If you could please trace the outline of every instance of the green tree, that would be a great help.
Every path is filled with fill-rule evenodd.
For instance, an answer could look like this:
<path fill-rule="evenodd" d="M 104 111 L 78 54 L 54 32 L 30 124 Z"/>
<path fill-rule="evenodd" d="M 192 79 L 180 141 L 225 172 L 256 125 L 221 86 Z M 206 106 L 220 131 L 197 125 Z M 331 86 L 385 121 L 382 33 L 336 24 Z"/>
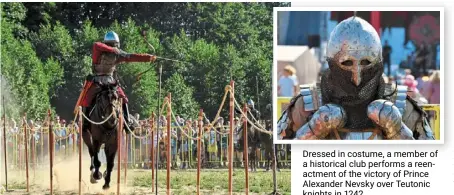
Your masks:
<path fill-rule="evenodd" d="M 122 49 L 130 53 L 148 53 L 179 60 L 184 62 L 167 61 L 159 59 L 154 63 L 134 63 L 122 64 L 118 68 L 121 83 L 129 99 L 131 112 L 147 116 L 156 111 L 158 94 L 158 69 L 163 66 L 164 89 L 175 94 L 185 94 L 184 98 L 176 97 L 174 109 L 181 105 L 184 109 L 178 110 L 182 115 L 194 117 L 200 106 L 210 116 L 215 115 L 230 79 L 235 81 L 235 96 L 240 104 L 252 98 L 257 104 L 259 98 L 262 111 L 271 100 L 272 34 L 273 7 L 290 5 L 285 3 L 114 3 L 50 3 L 4 3 L 0 5 L 2 9 L 2 89 L 7 89 L 18 104 L 9 108 L 22 108 L 15 113 L 29 112 L 38 115 L 52 105 L 60 116 L 67 119 L 73 118 L 73 110 L 85 78 L 91 71 L 91 55 L 93 43 L 102 40 L 104 33 L 110 30 L 116 31 L 120 35 Z M 146 30 L 146 38 L 157 50 L 151 50 L 140 33 Z M 155 69 L 144 74 L 138 79 L 138 74 L 150 68 Z M 225 108 L 223 115 L 229 114 Z"/>
<path fill-rule="evenodd" d="M 36 55 L 32 47 L 31 43 L 26 40 L 16 39 L 13 35 L 13 25 L 9 22 L 2 19 L 1 29 L 2 31 L 2 41 L 1 48 L 2 56 L 1 60 L 2 66 L 1 74 L 4 80 L 1 80 L 7 84 L 3 85 L 11 90 L 10 91 L 2 90 L 3 95 L 7 94 L 10 101 L 6 102 L 5 103 L 12 115 L 9 116 L 15 117 L 19 114 L 27 113 L 30 118 L 35 118 L 42 117 L 46 114 L 46 110 L 50 107 L 49 97 L 48 95 L 50 82 L 43 67 L 43 64 Z"/>
<path fill-rule="evenodd" d="M 186 85 L 183 77 L 179 73 L 174 74 L 164 82 L 165 90 L 165 95 L 171 92 L 172 98 L 172 110 L 175 115 L 179 115 L 185 118 L 196 118 L 200 107 L 193 97 L 193 88 Z"/>

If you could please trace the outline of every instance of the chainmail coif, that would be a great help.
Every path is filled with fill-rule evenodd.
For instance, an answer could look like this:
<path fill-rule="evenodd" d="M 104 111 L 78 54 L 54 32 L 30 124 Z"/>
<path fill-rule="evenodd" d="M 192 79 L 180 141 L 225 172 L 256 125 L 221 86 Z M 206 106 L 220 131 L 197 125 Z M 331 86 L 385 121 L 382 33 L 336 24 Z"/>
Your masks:
<path fill-rule="evenodd" d="M 383 63 L 379 62 L 369 69 L 363 70 L 361 73 L 362 81 L 357 87 L 351 80 L 353 74 L 349 71 L 344 70 L 337 66 L 332 59 L 328 59 L 329 69 L 322 75 L 321 82 L 321 89 L 323 104 L 332 103 L 340 105 L 344 108 L 347 114 L 347 121 L 345 128 L 358 130 L 359 129 L 372 128 L 376 125 L 367 117 L 367 107 L 369 103 L 375 100 L 384 98 L 385 88 L 385 83 L 382 75 L 384 70 Z"/>

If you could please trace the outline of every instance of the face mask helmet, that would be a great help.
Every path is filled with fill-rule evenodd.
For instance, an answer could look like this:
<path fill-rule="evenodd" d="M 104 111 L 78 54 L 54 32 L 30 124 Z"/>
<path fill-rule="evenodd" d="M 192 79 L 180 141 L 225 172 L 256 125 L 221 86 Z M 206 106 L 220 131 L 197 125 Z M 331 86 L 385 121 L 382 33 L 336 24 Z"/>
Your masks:
<path fill-rule="evenodd" d="M 337 70 L 350 74 L 348 75 L 344 74 L 344 76 L 350 76 L 349 80 L 356 86 L 360 86 L 361 84 L 366 82 L 374 77 L 374 74 L 382 74 L 383 70 L 382 61 L 382 47 L 380 38 L 374 27 L 364 20 L 358 17 L 354 16 L 339 23 L 334 29 L 331 34 L 328 42 L 326 55 L 328 60 L 331 71 Z"/>

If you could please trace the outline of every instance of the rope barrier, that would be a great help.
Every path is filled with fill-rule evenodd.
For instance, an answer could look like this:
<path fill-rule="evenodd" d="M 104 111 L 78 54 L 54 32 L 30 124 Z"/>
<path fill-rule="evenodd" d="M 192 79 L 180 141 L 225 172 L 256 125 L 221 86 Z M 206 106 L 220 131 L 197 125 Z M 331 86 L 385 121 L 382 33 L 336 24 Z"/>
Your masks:
<path fill-rule="evenodd" d="M 82 112 L 81 113 L 82 116 L 89 122 L 96 125 L 101 125 L 107 122 L 113 115 L 115 111 L 114 109 L 112 112 L 104 121 L 100 122 L 95 122 L 91 120 Z"/>
<path fill-rule="evenodd" d="M 251 126 L 256 129 L 263 133 L 265 133 L 269 135 L 273 135 L 271 134 L 273 133 L 267 130 L 257 126 L 251 121 L 249 119 L 247 116 L 248 115 L 244 113 L 241 109 L 241 108 L 235 100 L 235 105 L 237 106 L 238 110 L 240 110 L 241 113 L 246 119 Z"/>
<path fill-rule="evenodd" d="M 219 108 L 215 117 L 214 121 L 208 125 L 206 126 L 213 127 L 214 127 L 214 125 L 219 119 L 220 113 L 225 103 L 228 93 L 231 92 L 232 88 L 230 85 L 227 85 L 225 88 L 225 93 L 223 97 L 223 99 Z M 205 114 L 203 114 L 205 118 L 206 118 Z"/>
<path fill-rule="evenodd" d="M 195 138 L 188 135 L 184 132 L 184 129 L 182 129 L 177 120 L 176 119 L 176 118 L 173 112 L 171 112 L 171 114 L 173 118 L 176 122 L 177 125 L 176 125 L 180 130 L 183 134 L 184 134 L 189 138 L 193 140 L 197 140 L 200 139 L 201 136 L 199 134 L 199 136 Z"/>

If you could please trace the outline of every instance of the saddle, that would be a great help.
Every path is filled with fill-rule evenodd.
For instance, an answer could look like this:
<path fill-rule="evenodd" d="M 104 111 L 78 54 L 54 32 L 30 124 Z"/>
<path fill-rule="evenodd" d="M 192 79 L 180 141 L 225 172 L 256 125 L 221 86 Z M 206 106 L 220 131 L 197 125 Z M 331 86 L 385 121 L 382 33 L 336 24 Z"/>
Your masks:
<path fill-rule="evenodd" d="M 109 75 L 96 75 L 95 77 L 94 75 L 92 81 L 98 85 L 98 86 L 105 87 L 117 86 L 118 84 L 118 82 L 113 76 Z"/>

